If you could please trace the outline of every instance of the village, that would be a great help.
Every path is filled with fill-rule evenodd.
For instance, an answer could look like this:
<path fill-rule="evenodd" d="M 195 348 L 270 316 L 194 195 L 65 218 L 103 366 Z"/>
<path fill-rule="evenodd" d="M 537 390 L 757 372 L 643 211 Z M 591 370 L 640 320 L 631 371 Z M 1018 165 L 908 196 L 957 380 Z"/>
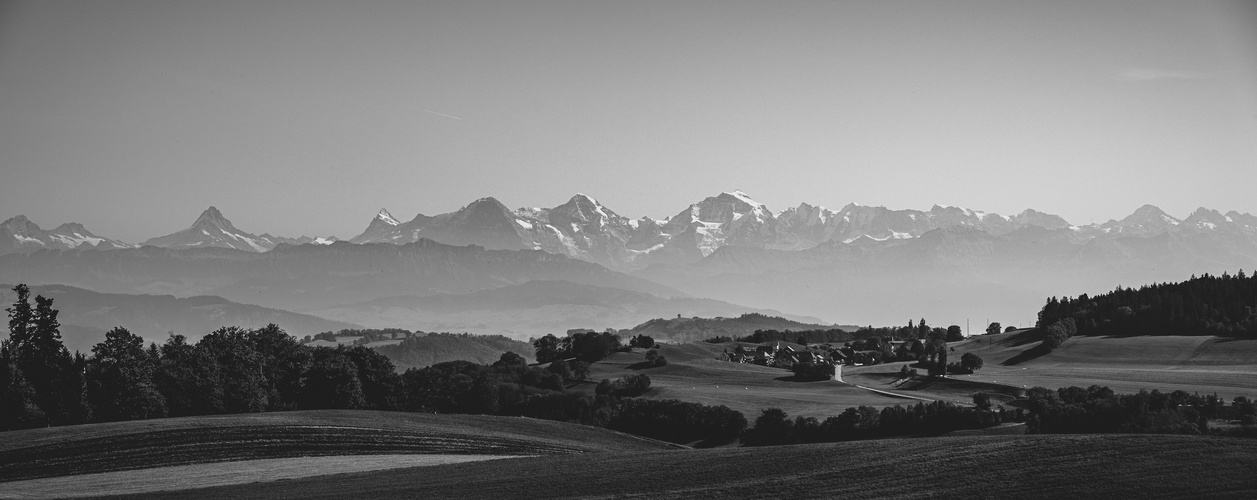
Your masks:
<path fill-rule="evenodd" d="M 891 353 L 895 352 L 904 342 L 890 341 L 887 349 L 856 349 L 867 347 L 864 342 L 850 343 L 838 348 L 831 344 L 801 345 L 797 348 L 789 342 L 776 341 L 765 345 L 745 345 L 740 343 L 731 351 L 727 349 L 716 359 L 723 361 L 754 364 L 788 369 L 799 363 L 836 366 L 841 365 L 857 366 L 877 364 L 881 362 Z"/>

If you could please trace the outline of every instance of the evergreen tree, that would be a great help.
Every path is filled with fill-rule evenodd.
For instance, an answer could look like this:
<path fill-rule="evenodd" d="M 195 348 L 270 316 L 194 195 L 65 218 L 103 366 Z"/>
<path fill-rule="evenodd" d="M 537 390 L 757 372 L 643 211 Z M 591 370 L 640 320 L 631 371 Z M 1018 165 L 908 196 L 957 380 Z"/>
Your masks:
<path fill-rule="evenodd" d="M 36 427 L 47 425 L 46 417 L 35 401 L 35 391 L 23 375 L 17 364 L 13 359 L 9 347 L 10 341 L 0 342 L 0 430 L 11 430 Z"/>

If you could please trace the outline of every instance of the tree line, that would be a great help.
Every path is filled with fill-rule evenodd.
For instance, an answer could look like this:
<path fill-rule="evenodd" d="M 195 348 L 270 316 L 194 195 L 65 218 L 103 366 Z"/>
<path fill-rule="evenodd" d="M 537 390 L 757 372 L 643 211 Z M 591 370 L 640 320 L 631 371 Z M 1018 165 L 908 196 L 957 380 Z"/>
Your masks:
<path fill-rule="evenodd" d="M 602 380 L 589 391 L 578 388 L 589 382 L 589 364 L 620 348 L 617 336 L 591 333 L 556 339 L 557 352 L 542 354 L 552 342 L 542 340 L 537 357 L 555 356 L 546 366 L 532 365 L 520 354 L 505 351 L 492 365 L 454 360 L 398 373 L 389 358 L 366 346 L 310 347 L 273 324 L 259 329 L 221 328 L 190 344 L 183 335 L 173 335 L 160 345 L 149 343 L 121 326 L 110 330 L 90 355 L 70 354 L 62 344 L 53 300 L 39 296 L 32 307 L 27 286 L 17 285 L 18 300 L 8 309 L 10 338 L 0 342 L 0 430 L 163 417 L 310 409 L 363 409 L 524 416 L 594 425 L 673 441 L 721 444 L 737 438 L 746 426 L 744 415 L 729 408 L 671 401 L 635 401 L 650 388 L 650 378 L 638 373 L 615 380 Z"/>
<path fill-rule="evenodd" d="M 18 284 L 16 302 L 8 309 L 10 337 L 0 343 L 0 429 L 7 429 L 178 416 L 326 408 L 393 409 L 401 382 L 388 358 L 366 347 L 309 348 L 274 324 L 258 329 L 222 327 L 193 344 L 181 335 L 172 335 L 160 346 L 152 342 L 146 349 L 143 339 L 122 327 L 110 329 L 89 355 L 69 353 L 62 343 L 53 299 L 36 296 L 34 308 L 29 304 L 29 288 Z"/>
<path fill-rule="evenodd" d="M 1118 394 L 1106 387 L 1094 385 L 1087 388 L 1069 387 L 1054 390 L 1036 386 L 1028 391 L 1025 406 L 1029 412 L 1027 423 L 1029 433 L 1140 433 L 1257 435 L 1257 407 L 1245 397 L 1236 397 L 1229 406 L 1215 395 L 1190 394 L 1180 389 L 1167 394 L 1157 390 L 1126 394 Z M 1244 427 L 1233 430 L 1210 430 L 1209 420 L 1217 418 L 1238 419 Z"/>
<path fill-rule="evenodd" d="M 1247 277 L 1241 269 L 1236 275 L 1211 276 L 1207 274 L 1178 283 L 1166 283 L 1143 286 L 1137 289 L 1118 287 L 1111 292 L 1094 296 L 1083 294 L 1076 297 L 1049 298 L 1039 313 L 1037 324 L 1038 328 L 1046 328 L 1062 320 L 1073 319 L 1079 335 L 1210 335 L 1257 338 L 1257 275 Z"/>
<path fill-rule="evenodd" d="M 989 397 L 987 407 L 966 407 L 943 401 L 923 402 L 908 406 L 890 406 L 879 409 L 871 406 L 849 407 L 840 414 L 821 421 L 813 417 L 798 417 L 791 419 L 787 413 L 777 408 L 766 409 L 756 420 L 754 427 L 744 432 L 741 442 L 748 446 L 759 446 L 830 442 L 913 436 L 935 436 L 956 430 L 985 428 L 1004 422 L 1020 421 L 1026 417 L 1023 410 L 1008 411 L 1001 407 L 996 411 L 989 408 Z"/>

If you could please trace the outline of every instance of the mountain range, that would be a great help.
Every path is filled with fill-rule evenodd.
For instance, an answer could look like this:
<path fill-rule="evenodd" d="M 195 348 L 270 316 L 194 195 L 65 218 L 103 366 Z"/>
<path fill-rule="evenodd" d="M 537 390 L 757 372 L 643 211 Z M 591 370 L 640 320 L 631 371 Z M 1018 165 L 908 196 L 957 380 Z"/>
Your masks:
<path fill-rule="evenodd" d="M 220 296 L 232 301 L 302 312 L 369 326 L 418 327 L 414 324 L 382 325 L 378 319 L 427 325 L 482 326 L 490 333 L 558 328 L 544 316 L 580 323 L 568 327 L 628 327 L 652 317 L 669 317 L 702 308 L 668 300 L 709 298 L 721 304 L 715 315 L 769 311 L 847 323 L 895 324 L 925 315 L 934 323 L 996 320 L 1012 325 L 1030 323 L 1045 297 L 1107 291 L 1118 285 L 1129 286 L 1257 267 L 1257 216 L 1201 208 L 1180 220 L 1149 204 L 1122 219 L 1078 227 L 1058 216 L 1028 209 L 1012 217 L 938 204 L 925 212 L 850 204 L 837 211 L 804 203 L 777 213 L 738 190 L 703 199 L 664 219 L 629 219 L 581 193 L 555 207 L 510 209 L 494 198 L 481 198 L 454 212 L 400 220 L 382 208 L 362 233 L 344 242 L 328 238 L 286 238 L 242 232 L 212 206 L 189 229 L 149 240 L 139 247 L 97 236 L 75 224 L 44 232 L 21 216 L 2 224 L 0 281 L 73 285 L 101 292 Z M 632 306 L 579 304 L 580 286 L 594 297 L 611 296 L 602 289 L 633 291 Z M 525 307 L 532 294 L 550 295 L 551 303 Z M 561 295 L 553 283 L 528 285 L 531 281 L 567 283 Z M 593 325 L 601 313 L 607 324 Z"/>
<path fill-rule="evenodd" d="M 833 242 L 852 243 L 863 237 L 875 241 L 916 238 L 929 231 L 949 227 L 970 227 L 998 237 L 1026 227 L 1067 231 L 1076 242 L 1123 236 L 1152 236 L 1169 232 L 1217 233 L 1257 244 L 1257 216 L 1232 211 L 1225 214 L 1202 207 L 1181 221 L 1148 204 L 1123 219 L 1082 226 L 1073 225 L 1059 216 L 1028 209 L 1011 217 L 956 207 L 935 205 L 929 211 L 891 209 L 851 203 L 837 211 L 805 203 L 776 214 L 739 190 L 708 197 L 663 220 L 625 218 L 582 193 L 555 207 L 510 209 L 493 197 L 481 198 L 454 212 L 435 215 L 419 214 L 405 223 L 382 208 L 362 233 L 348 240 L 353 243 L 387 243 L 401 245 L 424 239 L 456 246 L 472 245 L 501 250 L 539 250 L 596 263 L 618 271 L 636 271 L 657 263 L 673 264 L 695 262 L 728 245 L 776 250 L 803 250 Z M 47 232 L 20 215 L 0 224 L 0 254 L 50 249 L 156 247 L 176 249 L 214 247 L 259 252 L 269 251 L 280 245 L 331 244 L 336 237 L 281 237 L 265 233 L 258 235 L 239 230 L 215 207 L 208 207 L 188 229 L 132 245 L 95 235 L 76 223 L 65 224 Z"/>

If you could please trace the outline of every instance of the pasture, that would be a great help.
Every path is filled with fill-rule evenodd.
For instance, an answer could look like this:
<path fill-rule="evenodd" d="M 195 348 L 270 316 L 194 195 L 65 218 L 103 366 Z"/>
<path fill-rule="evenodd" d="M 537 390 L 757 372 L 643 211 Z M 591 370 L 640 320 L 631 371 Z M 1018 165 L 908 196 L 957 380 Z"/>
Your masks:
<path fill-rule="evenodd" d="M 465 455 L 540 455 L 677 448 L 668 444 L 597 428 L 528 418 L 343 410 L 322 410 L 173 418 L 58 427 L 5 432 L 0 447 L 0 486 L 9 481 L 203 463 L 313 456 L 400 454 Z"/>
<path fill-rule="evenodd" d="M 974 352 L 984 359 L 984 367 L 971 375 L 951 375 L 947 381 L 912 383 L 895 386 L 890 385 L 904 362 L 844 369 L 844 379 L 867 386 L 952 401 L 968 400 L 967 396 L 979 391 L 996 394 L 995 399 L 1007 399 L 1025 388 L 1039 386 L 1051 388 L 1098 385 L 1107 386 L 1117 392 L 1134 392 L 1157 389 L 1163 392 L 1182 390 L 1191 393 L 1214 394 L 1229 400 L 1236 396 L 1257 397 L 1257 340 L 1242 340 L 1205 336 L 1163 336 L 1105 337 L 1076 336 L 1066 341 L 1055 351 L 1041 355 L 1033 349 L 1040 343 L 1031 332 L 1021 331 L 994 335 L 985 335 L 950 344 L 950 359 L 958 360 L 963 353 Z"/>
<path fill-rule="evenodd" d="M 629 374 L 644 373 L 651 378 L 651 389 L 644 397 L 651 399 L 673 399 L 710 405 L 724 405 L 741 412 L 752 422 L 765 408 L 781 408 L 791 415 L 811 416 L 823 419 L 840 413 L 847 407 L 864 405 L 884 406 L 904 403 L 908 400 L 882 395 L 833 381 L 799 382 L 792 379 L 792 373 L 785 369 L 722 361 L 716 359 L 725 348 L 732 348 L 733 344 L 713 344 L 697 342 L 677 345 L 667 343 L 658 350 L 669 361 L 668 366 L 645 368 L 636 365 L 644 362 L 645 349 L 635 349 L 631 352 L 616 353 L 591 366 L 590 380 L 615 379 Z M 592 384 L 586 384 L 584 389 L 592 391 Z"/>
<path fill-rule="evenodd" d="M 1134 435 L 1050 435 L 946 437 L 751 448 L 636 452 L 536 457 L 340 475 L 165 493 L 152 498 L 570 498 L 683 498 L 688 499 L 771 498 L 1078 498 L 1117 497 L 1164 498 L 1252 498 L 1257 495 L 1257 477 L 1250 473 L 1257 464 L 1257 440 L 1188 436 Z"/>

